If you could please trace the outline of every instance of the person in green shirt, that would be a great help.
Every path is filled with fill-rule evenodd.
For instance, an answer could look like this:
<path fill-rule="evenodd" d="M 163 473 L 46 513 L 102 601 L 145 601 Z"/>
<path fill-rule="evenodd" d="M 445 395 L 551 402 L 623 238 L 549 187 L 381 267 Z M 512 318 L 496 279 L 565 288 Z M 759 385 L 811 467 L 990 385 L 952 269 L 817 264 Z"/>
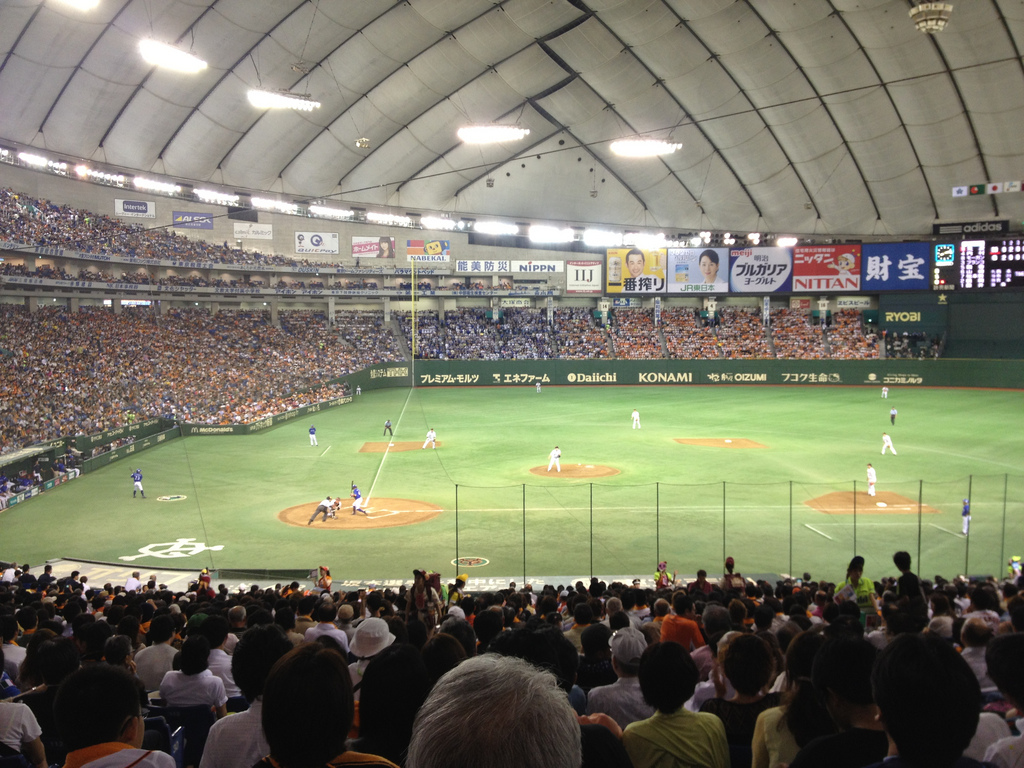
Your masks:
<path fill-rule="evenodd" d="M 877 613 L 877 600 L 873 582 L 863 576 L 864 558 L 860 556 L 854 556 L 849 564 L 846 581 L 837 589 L 836 596 L 845 599 L 855 600 L 861 612 L 861 620 L 863 624 L 867 615 Z"/>

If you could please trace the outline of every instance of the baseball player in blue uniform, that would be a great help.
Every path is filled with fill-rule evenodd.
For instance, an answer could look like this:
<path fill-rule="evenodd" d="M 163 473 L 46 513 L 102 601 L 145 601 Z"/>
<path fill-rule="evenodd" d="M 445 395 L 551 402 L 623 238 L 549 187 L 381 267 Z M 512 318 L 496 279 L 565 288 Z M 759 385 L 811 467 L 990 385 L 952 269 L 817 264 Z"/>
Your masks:
<path fill-rule="evenodd" d="M 360 489 L 354 483 L 352 486 L 351 495 L 353 500 L 352 505 L 352 515 L 355 515 L 358 511 L 367 516 L 369 515 L 363 507 L 363 498 Z"/>
<path fill-rule="evenodd" d="M 962 535 L 968 536 L 971 517 L 970 502 L 968 498 L 963 499 L 962 514 Z"/>
<path fill-rule="evenodd" d="M 310 442 L 311 446 L 317 446 L 318 444 L 316 436 L 316 429 L 314 425 L 311 425 L 309 429 Z"/>
<path fill-rule="evenodd" d="M 137 468 L 131 475 L 132 480 L 134 481 L 133 498 L 135 498 L 137 493 L 141 493 L 141 498 L 146 498 L 145 495 L 142 484 L 143 475 L 140 468 Z"/>

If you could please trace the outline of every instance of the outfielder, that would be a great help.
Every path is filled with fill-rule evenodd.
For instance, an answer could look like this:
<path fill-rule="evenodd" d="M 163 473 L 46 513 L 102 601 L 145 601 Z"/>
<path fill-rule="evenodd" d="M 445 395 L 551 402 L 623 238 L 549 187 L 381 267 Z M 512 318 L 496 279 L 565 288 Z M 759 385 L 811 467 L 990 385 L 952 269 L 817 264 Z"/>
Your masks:
<path fill-rule="evenodd" d="M 970 505 L 969 499 L 965 498 L 963 501 L 962 512 L 962 533 L 965 537 L 968 535 L 971 518 Z"/>
<path fill-rule="evenodd" d="M 888 395 L 889 388 L 887 386 L 883 386 L 881 392 L 881 396 L 883 399 L 887 399 Z"/>
<path fill-rule="evenodd" d="M 890 411 L 890 414 L 891 424 L 895 425 L 895 422 L 897 414 L 897 410 L 894 406 Z"/>
<path fill-rule="evenodd" d="M 537 381 L 539 382 L 536 382 L 536 393 L 540 394 L 542 390 L 541 382 Z"/>
<path fill-rule="evenodd" d="M 881 453 L 884 455 L 887 447 L 891 451 L 893 455 L 897 455 L 889 435 L 883 432 L 882 434 L 883 444 Z"/>
<path fill-rule="evenodd" d="M 363 506 L 363 500 L 360 489 L 354 484 L 352 484 L 351 497 L 352 495 L 352 515 L 355 515 L 358 511 L 367 516 L 369 515 Z"/>
<path fill-rule="evenodd" d="M 549 464 L 547 470 L 549 473 L 553 465 L 559 473 L 560 471 L 560 460 L 561 452 L 558 446 L 556 445 L 549 455 Z"/>
<path fill-rule="evenodd" d="M 640 418 L 640 414 L 635 408 L 632 412 L 632 429 L 641 429 Z"/>
<path fill-rule="evenodd" d="M 316 429 L 314 425 L 311 425 L 309 429 L 310 445 L 313 446 L 317 446 L 318 444 L 316 436 Z"/>
<path fill-rule="evenodd" d="M 868 462 L 867 469 L 868 495 L 872 497 L 876 495 L 876 491 L 875 487 L 877 478 L 876 477 L 876 472 L 872 465 Z"/>
<path fill-rule="evenodd" d="M 426 434 L 426 438 L 424 443 L 421 449 L 425 449 L 428 445 L 431 445 L 432 449 L 436 449 L 436 433 L 431 427 Z"/>
<path fill-rule="evenodd" d="M 141 493 L 141 498 L 146 498 L 144 492 L 142 484 L 143 475 L 140 468 L 137 468 L 131 475 L 132 480 L 134 481 L 133 494 L 133 498 L 135 498 L 137 493 Z"/>

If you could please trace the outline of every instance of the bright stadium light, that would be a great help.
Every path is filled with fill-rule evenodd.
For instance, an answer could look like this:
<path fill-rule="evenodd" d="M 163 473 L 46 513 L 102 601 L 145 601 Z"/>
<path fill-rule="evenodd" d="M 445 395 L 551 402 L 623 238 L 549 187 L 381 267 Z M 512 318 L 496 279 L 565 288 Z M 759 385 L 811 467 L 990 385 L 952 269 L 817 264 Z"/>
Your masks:
<path fill-rule="evenodd" d="M 238 195 L 234 194 L 224 193 L 213 190 L 201 189 L 194 189 L 195 196 L 204 202 L 222 205 L 238 205 L 240 199 Z"/>
<path fill-rule="evenodd" d="M 586 246 L 601 248 L 618 247 L 622 245 L 623 241 L 623 236 L 621 232 L 593 229 L 585 229 L 583 235 L 583 241 Z"/>
<path fill-rule="evenodd" d="M 612 142 L 610 149 L 614 154 L 624 157 L 641 158 L 659 156 L 673 153 L 682 147 L 682 144 L 653 139 L 637 139 L 625 139 Z"/>
<path fill-rule="evenodd" d="M 136 176 L 133 180 L 133 185 L 138 189 L 156 192 L 160 192 L 169 195 L 174 195 L 178 194 L 182 191 L 181 186 L 174 184 L 150 179 Z"/>
<path fill-rule="evenodd" d="M 420 223 L 423 228 L 429 230 L 452 231 L 457 227 L 457 222 L 451 219 L 429 216 L 421 216 Z"/>
<path fill-rule="evenodd" d="M 400 226 L 407 227 L 411 226 L 412 222 L 411 217 L 386 213 L 368 212 L 366 215 L 366 221 L 389 226 Z"/>
<path fill-rule="evenodd" d="M 293 203 L 266 198 L 251 197 L 251 205 L 255 208 L 276 211 L 286 214 L 294 215 L 298 213 L 298 205 Z"/>
<path fill-rule="evenodd" d="M 459 139 L 465 143 L 474 144 L 499 143 L 521 140 L 530 133 L 529 129 L 520 128 L 516 126 L 502 125 L 473 125 L 461 127 L 457 132 Z"/>
<path fill-rule="evenodd" d="M 473 229 L 477 232 L 484 234 L 495 236 L 513 236 L 519 234 L 519 229 L 517 225 L 494 221 L 484 221 L 473 224 Z"/>
<path fill-rule="evenodd" d="M 151 39 L 140 40 L 139 46 L 140 52 L 145 61 L 151 65 L 184 73 L 195 74 L 207 68 L 207 62 L 189 52 L 184 51 L 174 46 Z"/>
<path fill-rule="evenodd" d="M 249 89 L 248 94 L 248 100 L 254 106 L 260 109 L 292 109 L 302 111 L 311 111 L 320 107 L 320 102 L 316 101 L 308 94 L 295 94 L 285 91 L 271 91 L 260 89 Z"/>
<path fill-rule="evenodd" d="M 339 209 L 315 204 L 308 206 L 308 212 L 319 217 L 335 219 L 347 219 L 354 217 L 354 211 L 345 209 Z"/>
<path fill-rule="evenodd" d="M 574 238 L 574 230 L 570 228 L 559 228 L 551 226 L 541 225 L 531 225 L 528 231 L 528 237 L 531 242 L 542 243 L 565 243 L 572 242 Z"/>

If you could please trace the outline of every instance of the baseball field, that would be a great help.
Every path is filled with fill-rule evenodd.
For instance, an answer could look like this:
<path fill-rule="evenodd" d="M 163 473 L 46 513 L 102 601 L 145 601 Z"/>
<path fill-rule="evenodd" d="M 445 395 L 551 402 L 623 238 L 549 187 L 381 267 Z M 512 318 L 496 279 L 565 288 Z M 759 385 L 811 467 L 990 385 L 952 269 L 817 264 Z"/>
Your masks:
<path fill-rule="evenodd" d="M 499 579 L 546 576 L 651 575 L 660 558 L 682 574 L 719 573 L 727 554 L 745 575 L 810 572 L 815 578 L 840 579 L 852 554 L 864 555 L 869 578 L 892 572 L 891 555 L 897 548 L 909 551 L 921 576 L 1004 573 L 1009 556 L 1024 555 L 1024 391 L 893 388 L 884 400 L 878 387 L 607 386 L 523 388 L 390 389 L 363 393 L 351 403 L 316 414 L 318 446 L 309 444 L 309 423 L 295 420 L 254 435 L 179 438 L 92 472 L 0 515 L 4 558 L 37 564 L 56 556 L 157 567 L 234 569 L 253 573 L 331 567 L 336 580 L 380 581 L 408 577 L 413 567 Z M 343 498 L 337 518 L 306 524 L 318 503 L 327 496 Z M 351 515 L 351 483 L 362 488 L 367 514 Z M 131 473 L 137 467 L 143 471 L 146 499 L 133 498 Z M 878 472 L 877 496 L 867 495 L 866 466 L 870 461 Z M 961 535 L 963 499 L 971 499 L 970 536 Z M 549 452 L 561 448 L 561 472 L 547 471 Z M 889 432 L 898 455 L 881 455 L 882 433 Z M 437 449 L 421 449 L 428 428 L 437 430 Z M 632 409 L 641 413 L 641 429 L 631 429 Z M 394 423 L 394 437 L 382 434 L 386 418 Z"/>

